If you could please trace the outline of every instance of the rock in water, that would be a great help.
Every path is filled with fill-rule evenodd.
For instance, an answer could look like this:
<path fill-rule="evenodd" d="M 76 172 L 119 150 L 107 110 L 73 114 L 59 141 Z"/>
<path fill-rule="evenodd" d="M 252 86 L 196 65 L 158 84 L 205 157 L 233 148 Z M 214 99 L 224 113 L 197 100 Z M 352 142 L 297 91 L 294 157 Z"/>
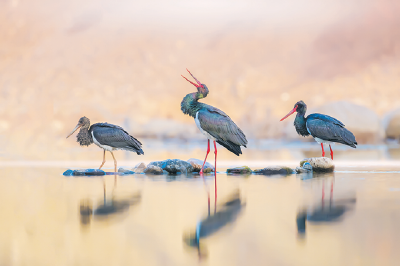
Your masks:
<path fill-rule="evenodd" d="M 129 175 L 134 174 L 134 172 L 130 170 L 122 168 L 119 168 L 118 171 L 118 173 L 122 173 L 124 175 Z"/>
<path fill-rule="evenodd" d="M 146 164 L 142 162 L 138 164 L 133 168 L 131 170 L 135 173 L 139 174 L 144 173 L 144 171 L 146 168 Z"/>
<path fill-rule="evenodd" d="M 185 161 L 178 159 L 166 159 L 168 160 L 160 161 L 155 161 L 150 163 L 149 166 L 152 165 L 157 166 L 171 174 L 175 174 L 178 172 L 185 174 L 191 173 L 193 172 L 193 168 L 191 164 Z"/>
<path fill-rule="evenodd" d="M 155 165 L 149 165 L 144 171 L 145 174 L 159 175 L 163 175 L 163 172 L 162 168 Z"/>
<path fill-rule="evenodd" d="M 106 174 L 103 170 L 95 169 L 87 169 L 71 170 L 69 169 L 62 174 L 65 176 L 102 176 Z"/>
<path fill-rule="evenodd" d="M 65 176 L 72 176 L 73 174 L 73 170 L 69 169 L 67 170 L 62 174 Z"/>
<path fill-rule="evenodd" d="M 333 172 L 334 170 L 334 166 L 333 162 L 330 158 L 326 157 L 314 157 L 312 158 L 308 158 L 304 159 L 300 162 L 300 166 L 304 168 L 303 166 L 305 163 L 309 163 L 311 165 L 313 172 Z"/>
<path fill-rule="evenodd" d="M 200 172 L 201 168 L 203 164 L 203 161 L 198 159 L 192 158 L 187 161 L 189 163 L 190 163 L 193 168 L 193 172 Z M 203 173 L 208 173 L 213 172 L 215 171 L 214 166 L 207 162 L 206 162 L 203 169 Z"/>
<path fill-rule="evenodd" d="M 302 173 L 312 173 L 313 168 L 312 167 L 310 163 L 306 162 L 305 162 L 302 167 L 296 167 L 295 171 L 297 171 L 295 172 L 299 174 Z"/>
<path fill-rule="evenodd" d="M 292 172 L 294 172 L 292 168 L 283 166 L 271 166 L 261 169 L 257 169 L 253 171 L 253 174 L 266 175 L 289 175 L 294 173 Z"/>
<path fill-rule="evenodd" d="M 243 167 L 238 167 L 227 169 L 227 173 L 230 174 L 251 174 L 252 172 L 252 170 L 247 166 L 241 166 Z"/>

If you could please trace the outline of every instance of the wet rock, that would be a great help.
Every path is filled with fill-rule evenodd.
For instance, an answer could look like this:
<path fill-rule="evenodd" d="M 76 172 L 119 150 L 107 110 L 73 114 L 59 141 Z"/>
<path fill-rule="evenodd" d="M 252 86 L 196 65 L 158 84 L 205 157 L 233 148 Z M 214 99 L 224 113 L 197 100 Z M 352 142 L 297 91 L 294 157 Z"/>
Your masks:
<path fill-rule="evenodd" d="M 252 172 L 252 170 L 247 166 L 241 166 L 243 167 L 238 167 L 227 169 L 227 173 L 230 174 L 251 174 Z"/>
<path fill-rule="evenodd" d="M 163 175 L 163 172 L 162 168 L 155 165 L 149 165 L 144 171 L 145 174 L 159 175 Z"/>
<path fill-rule="evenodd" d="M 257 169 L 253 171 L 253 174 L 266 175 L 288 175 L 293 174 L 294 170 L 292 168 L 283 166 L 272 166 L 261 169 Z"/>
<path fill-rule="evenodd" d="M 185 161 L 178 159 L 166 159 L 168 160 L 160 161 L 155 161 L 150 163 L 149 166 L 152 165 L 157 166 L 171 174 L 177 174 L 175 173 L 180 172 L 183 174 L 193 173 L 193 168 L 191 164 Z"/>
<path fill-rule="evenodd" d="M 145 163 L 142 162 L 138 164 L 133 168 L 131 170 L 135 173 L 140 174 L 144 172 L 144 171 L 147 167 Z"/>
<path fill-rule="evenodd" d="M 103 170 L 95 169 L 87 169 L 71 170 L 69 169 L 62 174 L 65 176 L 102 176 L 106 174 Z"/>
<path fill-rule="evenodd" d="M 127 169 L 121 168 L 119 168 L 118 171 L 118 173 L 122 173 L 124 175 L 130 175 L 136 173 L 132 171 Z"/>
<path fill-rule="evenodd" d="M 306 168 L 303 167 L 304 164 L 309 163 L 312 168 L 312 171 L 315 172 L 333 172 L 334 170 L 334 166 L 333 162 L 330 158 L 326 157 L 314 157 L 312 158 L 308 158 L 304 159 L 300 162 L 300 166 L 304 168 L 305 169 L 309 169 L 309 166 L 305 166 Z"/>
<path fill-rule="evenodd" d="M 305 114 L 318 113 L 325 114 L 334 117 L 344 123 L 346 128 L 352 132 L 355 136 L 358 144 L 372 144 L 381 143 L 383 140 L 385 135 L 384 128 L 377 113 L 367 107 L 358 105 L 345 101 L 339 101 L 323 105 L 317 108 L 312 108 Z M 307 137 L 299 136 L 293 126 L 293 119 L 289 121 L 285 128 L 285 134 L 288 139 L 293 139 L 314 142 L 314 140 L 311 136 Z"/>
<path fill-rule="evenodd" d="M 203 161 L 198 159 L 192 158 L 187 161 L 189 163 L 190 163 L 193 168 L 193 172 L 200 172 L 203 162 Z M 203 169 L 203 173 L 208 173 L 213 172 L 215 171 L 214 166 L 207 162 L 206 162 Z"/>
<path fill-rule="evenodd" d="M 400 108 L 391 112 L 384 117 L 383 122 L 385 129 L 386 138 L 396 139 L 400 139 Z"/>
<path fill-rule="evenodd" d="M 67 170 L 62 174 L 65 176 L 72 176 L 73 174 L 73 170 L 67 169 L 69 170 Z"/>
<path fill-rule="evenodd" d="M 301 166 L 303 167 L 296 167 L 295 171 L 297 171 L 295 172 L 299 174 L 302 173 L 311 173 L 313 169 L 310 163 L 306 162 Z"/>

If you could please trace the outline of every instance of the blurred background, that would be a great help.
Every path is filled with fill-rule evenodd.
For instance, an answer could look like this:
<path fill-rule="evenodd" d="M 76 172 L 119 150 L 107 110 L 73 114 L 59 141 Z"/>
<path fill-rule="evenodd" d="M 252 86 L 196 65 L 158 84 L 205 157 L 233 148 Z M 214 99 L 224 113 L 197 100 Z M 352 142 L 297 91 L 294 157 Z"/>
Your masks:
<path fill-rule="evenodd" d="M 302 100 L 308 105 L 308 112 L 320 112 L 338 118 L 354 133 L 360 146 L 356 151 L 339 144 L 335 148 L 339 159 L 369 159 L 377 160 L 400 159 L 399 139 L 400 129 L 400 2 L 389 0 L 314 0 L 252 1 L 248 0 L 210 1 L 126 1 L 96 0 L 0 0 L 0 157 L 2 161 L 57 160 L 101 160 L 102 152 L 95 145 L 82 149 L 74 138 L 65 138 L 82 116 L 89 117 L 92 123 L 105 122 L 120 125 L 144 144 L 145 155 L 140 158 L 133 154 L 119 151 L 116 159 L 133 160 L 159 160 L 175 157 L 186 159 L 193 157 L 203 158 L 207 143 L 196 127 L 193 119 L 180 111 L 180 103 L 183 97 L 196 89 L 179 75 L 187 75 L 186 67 L 211 90 L 204 102 L 222 109 L 243 129 L 249 140 L 248 150 L 239 158 L 225 150 L 219 154 L 222 160 L 289 160 L 320 155 L 320 146 L 311 138 L 297 137 L 293 124 L 294 117 L 279 123 L 281 118 L 291 110 L 297 101 Z"/>

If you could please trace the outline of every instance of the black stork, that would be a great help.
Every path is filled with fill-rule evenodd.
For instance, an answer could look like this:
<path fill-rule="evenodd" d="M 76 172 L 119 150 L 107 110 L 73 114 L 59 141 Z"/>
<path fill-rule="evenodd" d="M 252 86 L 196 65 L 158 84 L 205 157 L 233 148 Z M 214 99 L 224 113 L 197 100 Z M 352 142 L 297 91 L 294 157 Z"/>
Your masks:
<path fill-rule="evenodd" d="M 295 105 L 293 109 L 284 117 L 279 121 L 282 121 L 295 112 L 297 112 L 296 119 L 295 117 L 294 125 L 298 134 L 305 137 L 310 135 L 314 138 L 316 142 L 320 143 L 322 150 L 322 157 L 326 156 L 325 155 L 323 144 L 329 144 L 331 154 L 331 158 L 333 161 L 333 152 L 330 144 L 336 143 L 340 143 L 351 147 L 356 148 L 357 143 L 354 135 L 350 131 L 345 128 L 343 123 L 336 119 L 327 115 L 320 114 L 316 113 L 304 117 L 308 106 L 302 101 L 298 101 Z"/>
<path fill-rule="evenodd" d="M 181 103 L 181 109 L 185 115 L 187 114 L 194 118 L 197 126 L 200 130 L 208 139 L 208 145 L 207 152 L 200 174 L 203 174 L 203 168 L 210 150 L 210 140 L 214 140 L 215 160 L 215 168 L 216 170 L 217 152 L 216 142 L 228 149 L 230 151 L 238 156 L 242 154 L 241 147 L 242 146 L 246 147 L 247 143 L 248 143 L 246 137 L 240 128 L 233 122 L 229 116 L 222 111 L 212 106 L 198 102 L 198 100 L 206 97 L 209 91 L 206 85 L 199 81 L 187 70 L 197 83 L 198 84 L 192 82 L 183 76 L 181 76 L 197 88 L 197 92 L 187 94 L 183 99 Z"/>
<path fill-rule="evenodd" d="M 103 157 L 103 161 L 99 168 L 100 169 L 104 165 L 105 161 L 105 152 L 110 151 L 114 160 L 115 172 L 117 172 L 117 162 L 114 156 L 113 151 L 118 150 L 124 150 L 128 151 L 135 152 L 139 155 L 144 154 L 143 150 L 141 148 L 141 142 L 127 133 L 122 127 L 115 125 L 107 123 L 97 123 L 90 126 L 90 120 L 86 117 L 82 117 L 76 126 L 73 130 L 67 137 L 71 136 L 76 130 L 81 129 L 77 135 L 77 142 L 82 146 L 88 146 L 93 143 L 94 143 L 98 146 L 104 150 Z"/>

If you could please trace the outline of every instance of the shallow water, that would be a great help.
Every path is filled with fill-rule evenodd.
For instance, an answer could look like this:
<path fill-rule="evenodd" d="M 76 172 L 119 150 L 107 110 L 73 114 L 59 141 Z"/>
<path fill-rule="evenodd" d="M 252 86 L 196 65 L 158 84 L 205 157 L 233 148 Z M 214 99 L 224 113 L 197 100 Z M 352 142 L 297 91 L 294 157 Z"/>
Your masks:
<path fill-rule="evenodd" d="M 400 242 L 400 211 L 400 166 L 374 165 L 349 166 L 342 163 L 335 173 L 311 177 L 306 175 L 278 176 L 229 176 L 224 173 L 217 173 L 217 189 L 213 175 L 206 175 L 204 179 L 194 176 L 155 176 L 138 175 L 119 177 L 65 177 L 61 175 L 65 168 L 53 167 L 3 167 L 0 179 L 0 218 L 0 265 L 200 265 L 398 265 Z"/>

